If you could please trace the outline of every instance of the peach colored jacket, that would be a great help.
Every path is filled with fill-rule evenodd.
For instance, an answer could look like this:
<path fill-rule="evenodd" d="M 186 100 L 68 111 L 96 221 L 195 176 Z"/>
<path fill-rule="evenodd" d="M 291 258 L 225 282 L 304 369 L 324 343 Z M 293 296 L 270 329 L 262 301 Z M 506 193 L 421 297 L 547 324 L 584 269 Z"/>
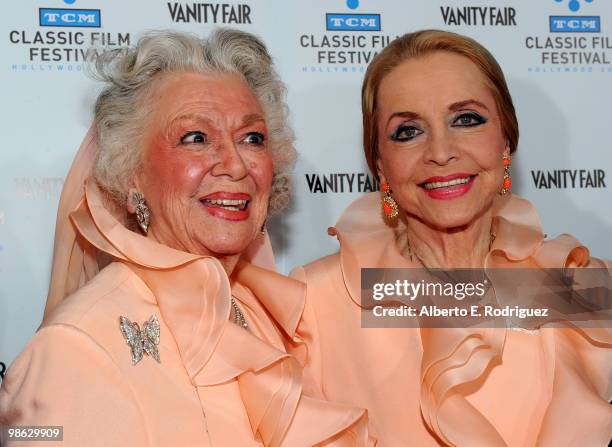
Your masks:
<path fill-rule="evenodd" d="M 302 391 L 302 370 L 297 360 L 286 352 L 282 340 L 293 338 L 304 307 L 303 284 L 269 271 L 261 280 L 270 282 L 273 293 L 257 297 L 238 282 L 232 285 L 217 259 L 192 255 L 165 247 L 128 230 L 116 221 L 103 205 L 99 191 L 90 182 L 85 198 L 70 217 L 81 238 L 114 260 L 92 280 L 58 305 L 9 369 L 0 391 L 0 422 L 9 425 L 60 425 L 64 427 L 64 442 L 44 445 L 79 446 L 308 446 L 316 445 L 362 446 L 368 443 L 364 410 L 309 397 Z M 120 331 L 119 316 L 125 316 L 141 325 L 154 314 L 160 321 L 159 363 L 147 354 L 133 366 L 130 349 Z M 230 321 L 230 296 L 234 296 L 244 313 L 249 325 L 248 331 Z"/>
<path fill-rule="evenodd" d="M 310 350 L 305 367 L 314 380 L 308 387 L 319 387 L 326 398 L 368 409 L 370 433 L 383 447 L 452 445 L 474 447 L 517 446 L 606 446 L 612 434 L 612 408 L 608 403 L 612 395 L 612 339 L 609 329 L 576 330 L 568 328 L 542 328 L 537 334 L 506 329 L 445 329 L 361 328 L 360 267 L 417 267 L 401 255 L 394 231 L 382 221 L 379 194 L 373 193 L 359 199 L 348 207 L 331 233 L 339 236 L 340 252 L 294 270 L 293 276 L 307 283 L 307 298 L 302 335 Z M 605 266 L 605 262 L 589 258 L 588 251 L 570 236 L 563 235 L 553 240 L 545 240 L 536 211 L 526 200 L 509 195 L 497 199 L 493 228 L 496 237 L 486 261 L 486 267 L 522 267 Z"/>

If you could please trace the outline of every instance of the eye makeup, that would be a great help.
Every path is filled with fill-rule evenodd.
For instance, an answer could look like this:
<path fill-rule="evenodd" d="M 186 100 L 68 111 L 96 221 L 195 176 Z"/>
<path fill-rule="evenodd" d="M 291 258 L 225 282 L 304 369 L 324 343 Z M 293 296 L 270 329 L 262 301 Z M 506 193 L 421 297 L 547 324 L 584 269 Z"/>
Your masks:
<path fill-rule="evenodd" d="M 486 123 L 488 120 L 487 118 L 474 111 L 465 111 L 457 114 L 453 119 L 451 123 L 451 127 L 475 127 Z"/>
<path fill-rule="evenodd" d="M 406 123 L 402 123 L 393 131 L 389 137 L 393 141 L 400 142 L 404 142 L 409 141 L 413 139 L 419 135 L 423 133 L 423 131 L 417 127 L 413 125 Z"/>

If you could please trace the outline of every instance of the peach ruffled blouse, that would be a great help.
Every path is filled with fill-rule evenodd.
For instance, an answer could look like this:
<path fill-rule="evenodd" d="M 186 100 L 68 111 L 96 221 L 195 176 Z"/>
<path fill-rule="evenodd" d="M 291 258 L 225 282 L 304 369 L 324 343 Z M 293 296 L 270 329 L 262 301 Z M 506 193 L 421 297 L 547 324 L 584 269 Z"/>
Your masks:
<path fill-rule="evenodd" d="M 0 390 L 0 421 L 6 425 L 63 425 L 64 441 L 53 445 L 72 446 L 310 446 L 314 445 L 363 446 L 368 443 L 365 412 L 361 409 L 308 396 L 303 389 L 302 369 L 297 360 L 286 352 L 283 339 L 293 339 L 304 308 L 304 285 L 273 272 L 262 270 L 258 282 L 269 283 L 269 293 L 256 296 L 246 287 L 236 282 L 232 284 L 218 260 L 174 250 L 126 229 L 104 206 L 101 193 L 93 181 L 86 184 L 86 195 L 70 216 L 78 242 L 86 256 L 94 252 L 112 259 L 111 263 L 94 276 L 92 280 L 57 306 L 10 368 Z M 124 316 L 141 325 L 155 314 L 160 321 L 159 362 L 147 354 L 136 364 L 132 364 L 131 352 L 120 330 L 119 317 Z M 242 309 L 249 326 L 248 331 L 229 320 L 232 295 Z M 89 264 L 79 261 L 86 268 L 96 269 L 93 258 Z"/>
<path fill-rule="evenodd" d="M 609 328 L 578 329 L 545 327 L 534 333 L 498 328 L 491 329 L 361 328 L 360 268 L 420 267 L 402 256 L 395 232 L 382 221 L 379 194 L 373 193 L 354 201 L 345 211 L 332 231 L 340 241 L 340 252 L 294 270 L 293 276 L 307 284 L 307 301 L 300 333 L 310 350 L 304 363 L 309 376 L 314 378 L 308 386 L 320 389 L 326 398 L 369 409 L 370 433 L 383 446 L 557 446 L 607 446 L 612 432 L 612 349 L 612 335 Z M 602 267 L 612 272 L 611 263 L 590 257 L 587 249 L 568 234 L 546 241 L 536 210 L 528 201 L 510 194 L 496 199 L 492 231 L 497 235 L 486 259 L 485 268 Z M 297 354 L 303 348 L 296 346 L 291 349 Z M 496 295 L 504 292 L 496 287 Z"/>

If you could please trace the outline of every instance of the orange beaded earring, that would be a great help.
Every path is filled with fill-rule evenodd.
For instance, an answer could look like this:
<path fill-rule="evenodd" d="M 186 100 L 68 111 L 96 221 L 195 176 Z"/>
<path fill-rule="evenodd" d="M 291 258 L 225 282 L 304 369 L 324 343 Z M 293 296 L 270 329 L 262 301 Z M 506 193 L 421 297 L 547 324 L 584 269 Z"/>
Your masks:
<path fill-rule="evenodd" d="M 503 195 L 509 192 L 512 184 L 512 182 L 510 174 L 509 169 L 511 165 L 511 157 L 508 155 L 504 155 L 503 160 L 504 172 L 503 181 L 503 185 L 500 194 Z"/>
<path fill-rule="evenodd" d="M 391 190 L 390 186 L 388 182 L 384 182 L 381 184 L 382 200 L 382 208 L 384 216 L 389 220 L 393 220 L 399 215 L 398 206 L 396 202 L 391 195 Z"/>

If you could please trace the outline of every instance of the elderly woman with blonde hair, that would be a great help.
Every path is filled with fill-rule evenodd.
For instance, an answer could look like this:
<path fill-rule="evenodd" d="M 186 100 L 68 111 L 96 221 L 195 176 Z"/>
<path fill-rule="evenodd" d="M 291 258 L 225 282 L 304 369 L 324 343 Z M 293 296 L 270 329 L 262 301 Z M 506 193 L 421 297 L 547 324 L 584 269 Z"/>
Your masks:
<path fill-rule="evenodd" d="M 63 426 L 63 445 L 77 446 L 146 445 L 301 446 L 366 444 L 365 411 L 307 396 L 302 390 L 302 371 L 298 361 L 284 350 L 284 339 L 297 340 L 295 333 L 303 311 L 303 285 L 269 271 L 259 270 L 257 296 L 235 278 L 240 265 L 248 271 L 248 260 L 270 268 L 273 257 L 263 228 L 268 212 L 280 210 L 288 201 L 287 173 L 295 157 L 292 133 L 287 121 L 284 91 L 264 44 L 251 34 L 221 29 L 205 39 L 174 32 L 156 32 L 145 35 L 132 50 L 102 57 L 97 65 L 106 86 L 96 102 L 94 124 L 83 142 L 66 180 L 58 214 L 52 276 L 43 325 L 9 369 L 0 391 L 0 420 L 4 426 Z"/>

